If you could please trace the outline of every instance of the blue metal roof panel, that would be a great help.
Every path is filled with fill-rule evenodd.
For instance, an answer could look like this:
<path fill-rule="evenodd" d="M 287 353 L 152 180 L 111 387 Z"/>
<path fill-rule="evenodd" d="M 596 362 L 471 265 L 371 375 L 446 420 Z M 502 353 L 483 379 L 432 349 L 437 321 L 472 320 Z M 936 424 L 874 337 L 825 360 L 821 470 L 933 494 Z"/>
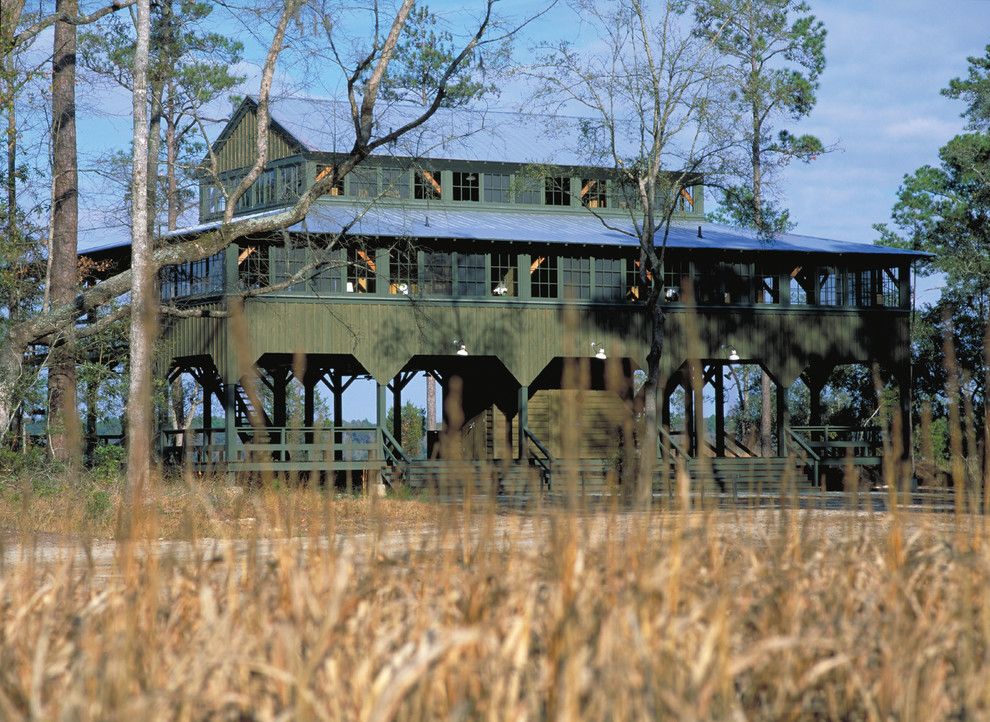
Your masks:
<path fill-rule="evenodd" d="M 340 232 L 343 226 L 360 215 L 349 231 L 352 236 L 375 236 L 389 238 L 474 240 L 608 246 L 613 247 L 635 247 L 639 241 L 629 233 L 633 226 L 628 218 L 614 217 L 607 218 L 608 228 L 592 214 L 485 210 L 453 210 L 442 208 L 378 205 L 366 209 L 354 204 L 330 202 L 314 205 L 305 220 L 289 228 L 292 232 L 328 234 Z M 771 240 L 761 239 L 754 232 L 711 223 L 682 223 L 671 226 L 668 247 L 680 249 L 887 255 L 921 257 L 929 254 L 909 250 L 788 233 L 782 234 Z M 199 233 L 217 227 L 218 223 L 212 222 L 176 231 L 171 236 Z M 278 211 L 267 211 L 250 217 L 262 217 Z M 699 224 L 703 235 L 697 237 Z"/>

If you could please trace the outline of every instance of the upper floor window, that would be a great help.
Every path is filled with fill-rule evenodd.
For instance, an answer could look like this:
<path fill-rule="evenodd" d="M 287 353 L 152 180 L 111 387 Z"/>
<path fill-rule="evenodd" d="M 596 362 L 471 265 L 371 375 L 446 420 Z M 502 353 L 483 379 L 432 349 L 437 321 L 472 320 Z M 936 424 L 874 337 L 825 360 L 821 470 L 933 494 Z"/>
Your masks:
<path fill-rule="evenodd" d="M 452 273 L 450 253 L 442 252 L 427 251 L 424 255 L 424 275 L 423 282 L 424 292 L 428 295 L 448 296 L 452 294 Z"/>
<path fill-rule="evenodd" d="M 442 196 L 441 176 L 439 172 L 430 170 L 421 169 L 415 171 L 414 178 L 414 198 L 420 200 L 439 200 Z"/>
<path fill-rule="evenodd" d="M 624 299 L 626 294 L 625 273 L 626 259 L 617 258 L 613 259 L 607 258 L 596 258 L 594 267 L 595 285 L 595 294 L 596 300 L 611 301 L 620 301 Z"/>
<path fill-rule="evenodd" d="M 459 201 L 478 202 L 480 199 L 480 183 L 478 174 L 471 172 L 454 171 L 452 175 L 452 201 Z"/>
<path fill-rule="evenodd" d="M 419 290 L 418 252 L 411 248 L 393 250 L 390 265 L 390 276 L 389 293 L 400 295 L 415 295 Z"/>
<path fill-rule="evenodd" d="M 799 266 L 792 269 L 789 275 L 789 292 L 790 304 L 795 305 L 801 305 L 808 304 L 814 296 L 814 283 L 810 271 Z"/>
<path fill-rule="evenodd" d="M 758 304 L 776 304 L 780 302 L 780 277 L 775 269 L 759 266 L 757 269 L 755 302 Z"/>
<path fill-rule="evenodd" d="M 497 252 L 492 254 L 490 282 L 492 296 L 508 296 L 513 297 L 517 295 L 517 285 L 518 263 L 517 256 L 511 253 Z"/>
<path fill-rule="evenodd" d="M 303 167 L 299 164 L 286 166 L 279 169 L 279 176 L 278 199 L 281 201 L 290 201 L 298 198 L 301 194 L 304 186 Z"/>
<path fill-rule="evenodd" d="M 613 207 L 624 209 L 637 209 L 640 205 L 639 187 L 635 183 L 628 181 L 613 182 L 612 186 L 613 192 Z"/>
<path fill-rule="evenodd" d="M 819 305 L 838 305 L 840 301 L 838 283 L 838 276 L 836 269 L 828 267 L 819 267 L 817 275 L 816 300 Z"/>
<path fill-rule="evenodd" d="M 378 194 L 378 175 L 377 168 L 363 168 L 359 167 L 352 170 L 347 176 L 347 195 L 351 197 L 360 198 L 375 198 Z"/>
<path fill-rule="evenodd" d="M 384 197 L 389 198 L 408 199 L 410 195 L 409 178 L 408 171 L 396 168 L 382 168 L 382 193 Z"/>
<path fill-rule="evenodd" d="M 543 191 L 539 179 L 525 175 L 517 175 L 514 180 L 515 186 L 515 202 L 520 204 L 535 205 L 540 204 L 543 198 Z"/>
<path fill-rule="evenodd" d="M 486 173 L 483 178 L 484 186 L 484 201 L 487 203 L 510 203 L 510 174 Z"/>
<path fill-rule="evenodd" d="M 581 202 L 583 206 L 593 209 L 608 207 L 607 184 L 605 180 L 595 179 L 582 179 L 581 184 Z"/>
<path fill-rule="evenodd" d="M 483 296 L 488 295 L 487 280 L 485 273 L 485 255 L 480 253 L 457 253 L 457 281 L 458 295 L 467 296 Z"/>
<path fill-rule="evenodd" d="M 316 170 L 316 181 L 320 181 L 334 173 L 334 166 L 330 165 L 317 165 Z M 343 178 L 337 178 L 327 193 L 327 195 L 334 196 L 344 196 L 344 182 Z"/>
<path fill-rule="evenodd" d="M 571 203 L 570 188 L 570 178 L 566 176 L 546 176 L 544 183 L 544 201 L 545 205 L 556 206 L 569 206 Z"/>
<path fill-rule="evenodd" d="M 531 295 L 535 298 L 558 298 L 558 273 L 557 258 L 552 256 L 539 256 L 534 258 L 530 265 Z"/>
<path fill-rule="evenodd" d="M 695 204 L 693 189 L 684 187 L 681 187 L 675 191 L 674 207 L 675 211 L 683 213 L 688 213 L 693 211 Z"/>
<path fill-rule="evenodd" d="M 560 259 L 560 277 L 562 296 L 567 299 L 578 299 L 585 300 L 591 298 L 591 272 L 590 259 L 586 257 L 571 258 L 565 257 Z"/>
<path fill-rule="evenodd" d="M 209 215 L 223 213 L 226 206 L 226 198 L 221 188 L 213 184 L 205 186 L 205 213 Z"/>
<path fill-rule="evenodd" d="M 900 306 L 899 279 L 897 268 L 884 268 L 879 271 L 879 288 L 877 289 L 879 305 L 896 308 Z"/>
<path fill-rule="evenodd" d="M 269 169 L 262 172 L 258 178 L 255 185 L 255 205 L 262 206 L 272 204 L 276 199 L 276 169 Z"/>
<path fill-rule="evenodd" d="M 346 288 L 347 292 L 360 293 L 375 293 L 376 285 L 377 265 L 373 259 L 374 250 L 351 246 L 347 251 L 347 275 Z"/>

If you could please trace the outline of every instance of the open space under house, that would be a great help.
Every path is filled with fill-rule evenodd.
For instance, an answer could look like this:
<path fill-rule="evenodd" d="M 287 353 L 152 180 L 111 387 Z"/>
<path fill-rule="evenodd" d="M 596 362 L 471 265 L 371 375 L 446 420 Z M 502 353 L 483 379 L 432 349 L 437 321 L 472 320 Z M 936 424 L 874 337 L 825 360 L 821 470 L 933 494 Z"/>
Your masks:
<path fill-rule="evenodd" d="M 452 468 L 480 467 L 505 491 L 534 479 L 551 486 L 568 469 L 591 486 L 655 445 L 637 437 L 636 415 L 643 407 L 635 372 L 645 369 L 650 340 L 639 277 L 637 240 L 604 225 L 629 226 L 628 199 L 611 169 L 590 167 L 565 148 L 576 143 L 579 121 L 565 119 L 550 132 L 542 118 L 514 114 L 459 110 L 439 112 L 427 130 L 416 131 L 361 165 L 312 208 L 305 221 L 271 236 L 242 238 L 212 258 L 160 271 L 161 299 L 175 305 L 222 308 L 240 292 L 285 281 L 316 257 L 331 262 L 294 285 L 245 299 L 243 318 L 163 318 L 163 373 L 192 375 L 202 390 L 201 422 L 187 430 L 161 429 L 164 459 L 233 472 L 382 473 L 385 478 L 430 485 Z M 656 476 L 658 488 L 678 457 L 692 470 L 714 469 L 703 483 L 727 492 L 787 475 L 811 486 L 843 463 L 878 465 L 882 452 L 879 432 L 866 426 L 822 427 L 821 390 L 836 364 L 874 364 L 898 387 L 901 415 L 910 409 L 910 265 L 921 253 L 787 234 L 768 242 L 750 233 L 705 222 L 701 181 L 678 192 L 680 206 L 669 240 L 663 295 L 669 318 L 663 365 L 665 384 Z M 348 110 L 328 100 L 273 100 L 269 165 L 238 206 L 237 215 L 266 213 L 289 204 L 352 144 Z M 726 385 L 734 366 L 761 366 L 775 383 L 775 455 L 767 457 L 725 429 Z M 444 400 L 444 429 L 425 460 L 403 446 L 400 415 L 402 389 L 417 372 L 435 376 Z M 247 98 L 214 143 L 222 181 L 234 185 L 254 160 L 257 119 L 255 102 Z M 342 426 L 343 394 L 355 378 L 376 383 L 376 424 L 364 430 Z M 217 226 L 225 197 L 209 178 L 201 186 L 200 224 L 169 235 L 183 239 Z M 790 425 L 786 393 L 797 382 L 808 387 L 807 426 Z M 129 247 L 113 245 L 86 252 L 127 267 Z M 325 394 L 334 413 L 323 421 L 314 417 L 318 394 Z M 714 434 L 705 428 L 705 394 L 714 399 Z M 684 289 L 694 287 L 695 303 L 685 304 Z M 294 393 L 302 414 L 288 411 Z M 338 231 L 359 216 L 343 239 Z M 389 395 L 396 413 L 386 422 Z"/>

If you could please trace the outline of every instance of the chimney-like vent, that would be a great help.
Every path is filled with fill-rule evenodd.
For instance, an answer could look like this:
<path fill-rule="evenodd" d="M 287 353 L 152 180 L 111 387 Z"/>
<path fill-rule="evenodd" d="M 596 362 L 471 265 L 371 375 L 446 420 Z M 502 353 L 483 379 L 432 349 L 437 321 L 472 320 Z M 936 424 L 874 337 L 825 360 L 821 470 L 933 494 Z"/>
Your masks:
<path fill-rule="evenodd" d="M 703 238 L 702 230 L 702 226 L 699 225 L 698 228 L 697 232 L 697 236 L 699 239 Z"/>

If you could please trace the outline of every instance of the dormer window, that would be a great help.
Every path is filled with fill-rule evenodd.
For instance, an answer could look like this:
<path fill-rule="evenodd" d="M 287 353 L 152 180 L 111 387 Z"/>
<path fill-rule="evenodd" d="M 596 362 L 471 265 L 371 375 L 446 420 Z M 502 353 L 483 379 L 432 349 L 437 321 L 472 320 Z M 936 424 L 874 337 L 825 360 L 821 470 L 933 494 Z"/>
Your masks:
<path fill-rule="evenodd" d="M 414 182 L 414 198 L 418 200 L 439 200 L 442 195 L 442 188 L 440 180 L 440 172 L 431 170 L 422 169 L 415 171 Z"/>
<path fill-rule="evenodd" d="M 608 207 L 606 187 L 607 187 L 606 181 L 597 179 L 582 179 L 581 184 L 581 202 L 583 206 L 593 209 L 604 208 Z"/>
<path fill-rule="evenodd" d="M 554 206 L 568 206 L 571 204 L 570 187 L 570 178 L 566 176 L 547 176 L 545 179 L 545 188 L 544 199 L 545 205 Z"/>
<path fill-rule="evenodd" d="M 378 194 L 378 173 L 377 168 L 362 168 L 358 167 L 351 171 L 347 176 L 348 183 L 347 188 L 347 195 L 351 197 L 360 198 L 375 198 Z"/>
<path fill-rule="evenodd" d="M 452 201 L 478 202 L 480 199 L 480 183 L 479 174 L 471 172 L 454 171 L 452 181 Z"/>
<path fill-rule="evenodd" d="M 344 196 L 344 179 L 338 177 L 327 193 L 330 196 Z M 330 165 L 317 165 L 316 181 L 322 180 L 334 172 L 334 166 Z"/>

